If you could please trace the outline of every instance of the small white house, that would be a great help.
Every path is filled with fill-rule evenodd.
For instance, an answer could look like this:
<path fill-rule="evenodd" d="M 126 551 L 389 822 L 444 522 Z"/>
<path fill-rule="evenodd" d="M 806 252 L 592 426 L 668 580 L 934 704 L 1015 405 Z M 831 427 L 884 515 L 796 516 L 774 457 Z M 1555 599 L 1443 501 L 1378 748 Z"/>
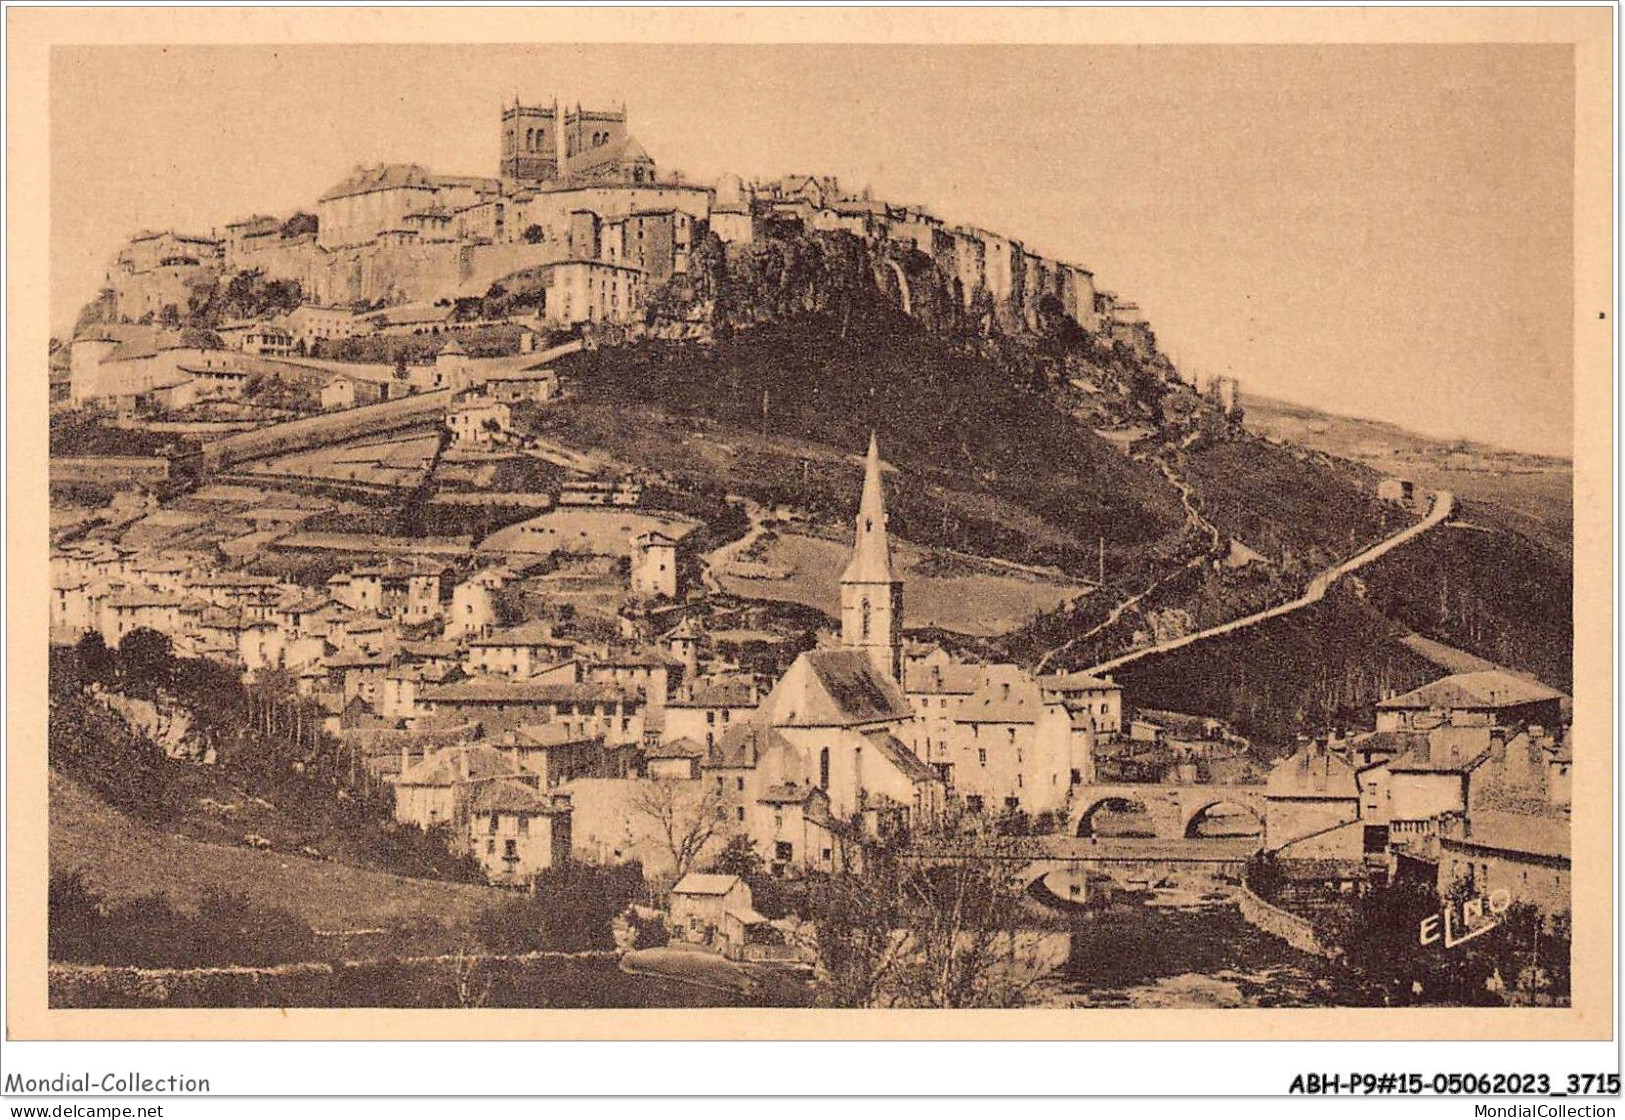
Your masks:
<path fill-rule="evenodd" d="M 767 924 L 767 920 L 753 910 L 750 887 L 738 875 L 691 873 L 682 878 L 671 891 L 669 934 L 673 941 L 708 945 L 724 950 L 735 949 L 745 944 L 750 931 Z"/>
<path fill-rule="evenodd" d="M 511 411 L 508 403 L 476 397 L 458 403 L 448 410 L 446 422 L 456 445 L 470 447 L 490 447 L 506 441 L 511 433 Z"/>
<path fill-rule="evenodd" d="M 661 597 L 675 599 L 678 595 L 677 541 L 657 530 L 636 537 L 632 560 L 631 587 L 634 596 L 646 599 Z"/>

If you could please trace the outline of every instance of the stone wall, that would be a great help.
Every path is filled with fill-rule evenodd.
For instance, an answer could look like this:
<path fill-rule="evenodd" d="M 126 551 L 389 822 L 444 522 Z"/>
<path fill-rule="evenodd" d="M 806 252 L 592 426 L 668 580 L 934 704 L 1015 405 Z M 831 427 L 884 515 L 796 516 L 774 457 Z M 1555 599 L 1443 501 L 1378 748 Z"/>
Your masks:
<path fill-rule="evenodd" d="M 1249 924 L 1303 952 L 1332 959 L 1339 955 L 1336 950 L 1324 944 L 1312 923 L 1306 919 L 1275 906 L 1256 895 L 1247 885 L 1244 877 L 1237 896 L 1241 915 Z"/>
<path fill-rule="evenodd" d="M 308 417 L 233 435 L 204 445 L 203 453 L 205 464 L 215 469 L 250 459 L 285 453 L 373 433 L 394 430 L 430 418 L 438 420 L 452 396 L 451 390 L 439 390 L 320 416 Z"/>
<path fill-rule="evenodd" d="M 125 485 L 134 484 L 151 485 L 166 482 L 170 476 L 171 464 L 169 459 L 159 456 L 91 456 L 71 457 L 51 456 L 50 461 L 50 481 L 63 484 L 82 483 L 113 484 Z"/>
<path fill-rule="evenodd" d="M 593 995 L 615 972 L 616 952 L 591 950 L 574 953 L 548 952 L 504 956 L 496 955 L 389 958 L 304 962 L 262 967 L 232 966 L 180 969 L 50 963 L 48 967 L 48 1005 L 54 1008 L 426 1006 L 459 1006 L 459 980 L 473 979 L 499 989 L 544 991 L 560 1006 L 592 1006 Z"/>

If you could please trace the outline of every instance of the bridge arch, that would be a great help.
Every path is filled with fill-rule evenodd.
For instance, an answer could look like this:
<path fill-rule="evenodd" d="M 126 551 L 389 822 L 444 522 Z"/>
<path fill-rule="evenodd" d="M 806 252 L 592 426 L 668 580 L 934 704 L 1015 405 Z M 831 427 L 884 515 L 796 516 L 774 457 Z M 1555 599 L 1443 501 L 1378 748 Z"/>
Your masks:
<path fill-rule="evenodd" d="M 1150 819 L 1152 806 L 1146 801 L 1121 793 L 1111 793 L 1096 797 L 1084 805 L 1077 817 L 1073 829 L 1073 834 L 1080 838 L 1098 835 L 1095 829 L 1095 815 L 1103 810 L 1122 812 L 1141 811 Z"/>
<path fill-rule="evenodd" d="M 1180 833 L 1185 839 L 1199 839 L 1199 825 L 1209 814 L 1211 810 L 1222 807 L 1239 810 L 1250 818 L 1256 826 L 1256 833 L 1261 836 L 1265 829 L 1264 817 L 1260 807 L 1247 798 L 1230 795 L 1224 795 L 1200 800 L 1184 807 Z"/>

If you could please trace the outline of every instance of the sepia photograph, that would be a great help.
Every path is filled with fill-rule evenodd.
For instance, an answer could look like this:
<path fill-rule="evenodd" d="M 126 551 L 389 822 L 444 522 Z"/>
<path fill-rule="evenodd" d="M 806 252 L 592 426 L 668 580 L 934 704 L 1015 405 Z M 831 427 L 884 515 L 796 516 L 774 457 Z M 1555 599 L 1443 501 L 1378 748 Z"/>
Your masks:
<path fill-rule="evenodd" d="M 39 821 L 41 986 L 49 1012 L 139 1012 L 126 1025 L 202 1009 L 614 1011 L 635 1035 L 641 1013 L 829 1011 L 1116 1013 L 1362 1010 L 1399 1036 L 1435 1009 L 1473 1010 L 1483 1038 L 1542 1037 L 1520 1014 L 1574 1010 L 1578 955 L 1593 954 L 1612 999 L 1609 928 L 1576 921 L 1578 836 L 1592 808 L 1590 880 L 1612 908 L 1610 653 L 1592 648 L 1588 701 L 1577 665 L 1577 320 L 1612 336 L 1613 323 L 1577 300 L 1577 69 L 1572 41 L 695 42 L 505 41 L 62 41 L 48 50 L 47 258 L 31 279 L 47 315 L 8 377 L 49 387 L 32 427 L 49 513 L 33 530 L 43 579 L 10 595 L 48 601 L 48 622 L 10 682 L 41 708 Z"/>

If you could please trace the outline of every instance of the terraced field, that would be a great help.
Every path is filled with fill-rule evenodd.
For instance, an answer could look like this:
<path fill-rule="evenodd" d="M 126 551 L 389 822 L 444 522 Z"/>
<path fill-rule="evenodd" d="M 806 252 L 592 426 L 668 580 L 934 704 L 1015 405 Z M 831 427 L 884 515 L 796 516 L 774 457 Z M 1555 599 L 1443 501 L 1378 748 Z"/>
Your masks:
<path fill-rule="evenodd" d="M 1011 630 L 1038 612 L 1049 610 L 1088 590 L 1083 584 L 1022 574 L 893 540 L 893 558 L 906 586 L 906 624 L 911 627 L 933 627 L 974 636 L 990 636 Z M 726 570 L 715 574 L 726 590 L 742 597 L 800 603 L 838 617 L 840 600 L 839 577 L 850 555 L 850 544 L 788 533 L 767 543 L 756 558 L 765 568 L 789 572 L 786 579 L 743 578 Z"/>

